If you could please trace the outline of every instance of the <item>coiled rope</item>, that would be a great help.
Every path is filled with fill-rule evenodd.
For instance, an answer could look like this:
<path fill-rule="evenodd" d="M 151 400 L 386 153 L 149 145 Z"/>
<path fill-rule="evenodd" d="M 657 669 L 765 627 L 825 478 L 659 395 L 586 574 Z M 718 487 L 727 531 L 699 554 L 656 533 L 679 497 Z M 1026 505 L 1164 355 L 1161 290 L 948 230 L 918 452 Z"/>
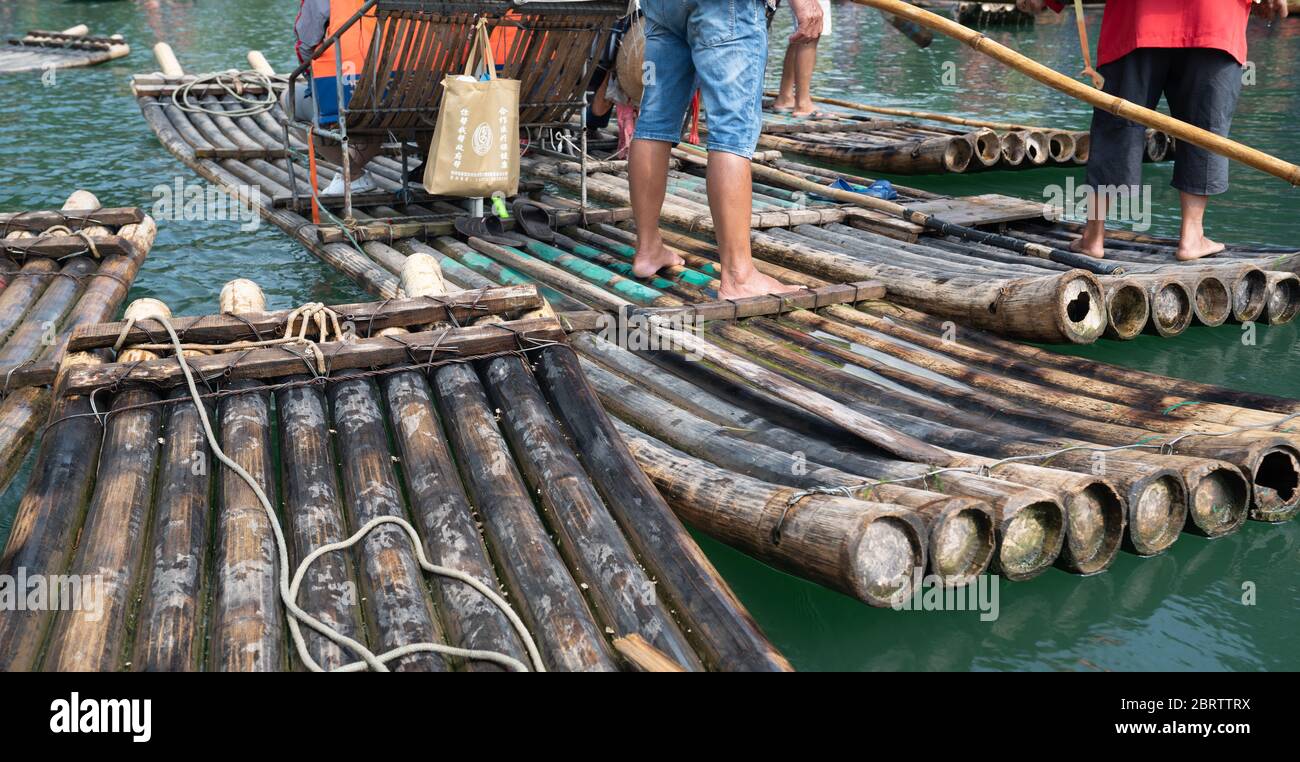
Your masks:
<path fill-rule="evenodd" d="M 250 116 L 269 111 L 279 103 L 279 95 L 287 86 L 287 79 L 279 75 L 269 75 L 253 70 L 216 72 L 198 76 L 177 86 L 171 93 L 173 104 L 182 111 L 228 117 Z M 228 110 L 219 105 L 211 105 L 194 101 L 192 89 L 199 86 L 215 85 L 220 87 L 225 94 L 242 104 L 239 108 Z M 251 88 L 261 88 L 260 92 L 254 94 L 245 92 Z"/>
<path fill-rule="evenodd" d="M 310 671 L 326 672 L 311 656 L 299 625 L 304 623 L 321 635 L 359 655 L 362 659 L 341 666 L 334 671 L 353 672 L 367 668 L 379 672 L 388 672 L 387 662 L 417 653 L 435 653 L 465 659 L 492 662 L 514 671 L 528 671 L 527 665 L 504 653 L 462 648 L 431 642 L 407 644 L 379 654 L 374 653 L 363 644 L 320 621 L 297 605 L 296 599 L 300 584 L 311 564 L 323 554 L 351 548 L 380 525 L 395 524 L 404 530 L 414 547 L 419 564 L 423 571 L 463 582 L 484 596 L 505 615 L 524 644 L 534 671 L 546 671 L 536 644 L 523 622 L 503 598 L 480 581 L 462 571 L 434 564 L 428 560 L 415 528 L 404 519 L 393 516 L 378 517 L 368 522 L 347 539 L 321 546 L 304 558 L 290 580 L 288 549 L 282 526 L 266 494 L 251 474 L 225 454 L 219 445 L 184 353 L 184 347 L 171 322 L 159 314 L 156 318 L 167 331 L 204 430 L 208 443 L 216 457 L 240 477 L 254 492 L 262 505 L 273 531 L 277 547 L 279 596 L 290 616 L 288 622 L 298 655 Z M 309 314 L 323 323 L 327 316 L 313 304 Z"/>

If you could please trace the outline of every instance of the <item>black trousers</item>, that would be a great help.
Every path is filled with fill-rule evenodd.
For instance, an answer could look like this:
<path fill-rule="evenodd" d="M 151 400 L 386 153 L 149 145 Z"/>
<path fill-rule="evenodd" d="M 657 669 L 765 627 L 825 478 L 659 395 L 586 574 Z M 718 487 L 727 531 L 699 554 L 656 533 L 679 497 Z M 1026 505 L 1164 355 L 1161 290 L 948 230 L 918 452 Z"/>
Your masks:
<path fill-rule="evenodd" d="M 1241 65 L 1228 52 L 1206 48 L 1140 48 L 1117 60 L 1102 66 L 1098 70 L 1105 79 L 1104 91 L 1154 110 L 1163 94 L 1167 98 L 1172 116 L 1222 136 L 1228 136 L 1243 82 Z M 1092 187 L 1140 185 L 1146 128 L 1100 109 L 1095 109 L 1091 129 L 1091 150 L 1087 170 L 1087 183 Z M 1184 192 L 1200 195 L 1218 195 L 1228 189 L 1228 159 L 1179 140 L 1176 149 L 1172 186 Z"/>

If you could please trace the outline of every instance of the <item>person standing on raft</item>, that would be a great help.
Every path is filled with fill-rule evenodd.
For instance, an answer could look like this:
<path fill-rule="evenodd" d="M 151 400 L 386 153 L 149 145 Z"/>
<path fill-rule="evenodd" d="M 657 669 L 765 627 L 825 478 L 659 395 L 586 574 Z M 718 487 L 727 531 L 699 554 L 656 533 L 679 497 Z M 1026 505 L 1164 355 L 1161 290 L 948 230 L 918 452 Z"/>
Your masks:
<path fill-rule="evenodd" d="M 659 228 L 672 146 L 680 141 L 684 118 L 697 84 L 708 116 L 708 146 L 707 190 L 722 269 L 718 296 L 726 300 L 794 290 L 754 269 L 750 244 L 752 204 L 751 161 L 762 125 L 763 76 L 767 55 L 766 0 L 641 0 L 645 21 L 644 93 L 629 155 L 630 194 L 637 230 L 637 249 L 632 270 L 637 277 L 649 277 L 663 267 L 685 264 L 681 257 L 665 249 Z M 791 0 L 799 27 L 792 39 L 815 40 L 821 33 L 822 12 L 817 0 Z"/>
<path fill-rule="evenodd" d="M 1111 0 L 1106 3 L 1097 54 L 1098 71 L 1104 78 L 1104 92 L 1154 110 L 1163 93 L 1173 116 L 1226 138 L 1242 87 L 1242 67 L 1246 62 L 1246 31 L 1252 0 Z M 1085 233 L 1071 248 L 1082 254 L 1103 258 L 1106 213 L 1104 188 L 1136 189 L 1141 183 L 1146 128 L 1101 109 L 1094 110 L 1091 131 L 1091 153 L 1087 166 L 1086 185 L 1093 190 Z M 1187 261 L 1217 254 L 1225 247 L 1204 236 L 1203 217 L 1210 197 L 1228 190 L 1228 159 L 1180 140 L 1177 145 L 1172 185 L 1181 192 L 1182 221 L 1177 259 Z M 1064 4 L 1059 0 L 1017 0 L 1018 8 L 1027 13 L 1039 13 L 1047 6 L 1060 13 Z M 1261 9 L 1267 18 L 1287 16 L 1287 0 L 1263 0 Z"/>
<path fill-rule="evenodd" d="M 787 45 L 778 94 L 772 105 L 773 111 L 801 118 L 812 117 L 819 116 L 812 99 L 811 82 L 816 64 L 819 41 L 832 33 L 830 0 L 817 0 L 822 12 L 822 31 L 820 37 L 810 40 L 795 41 L 796 34 Z"/>

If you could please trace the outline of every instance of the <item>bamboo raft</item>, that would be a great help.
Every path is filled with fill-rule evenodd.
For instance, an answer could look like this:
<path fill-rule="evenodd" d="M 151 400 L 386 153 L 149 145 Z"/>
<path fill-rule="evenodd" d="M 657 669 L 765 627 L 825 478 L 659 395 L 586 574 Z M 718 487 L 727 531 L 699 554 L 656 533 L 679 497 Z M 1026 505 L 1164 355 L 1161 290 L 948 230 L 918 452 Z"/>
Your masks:
<path fill-rule="evenodd" d="M 916 116 L 902 120 L 887 118 L 879 113 L 908 116 L 907 110 L 870 106 L 880 114 L 852 110 L 849 102 L 820 97 L 819 102 L 838 106 L 817 118 L 801 118 L 765 112 L 760 147 L 872 171 L 906 175 L 951 173 L 956 174 L 998 170 L 1021 170 L 1052 166 L 1085 166 L 1090 154 L 1090 132 L 1028 125 L 1012 124 L 923 112 L 910 112 Z M 1144 162 L 1162 162 L 1174 158 L 1175 142 L 1165 133 L 1148 129 Z M 947 122 L 947 126 L 921 123 L 926 120 Z"/>
<path fill-rule="evenodd" d="M 976 27 L 980 26 L 1031 25 L 1035 23 L 1035 15 L 1022 12 L 1016 6 L 1014 2 L 980 2 L 972 0 L 915 0 L 914 5 L 939 13 L 945 13 L 957 22 L 967 26 Z"/>
<path fill-rule="evenodd" d="M 126 310 L 127 322 L 84 326 L 70 339 L 71 358 L 119 351 L 113 363 L 64 362 L 58 374 L 53 411 L 0 570 L 99 576 L 103 581 L 103 611 L 15 611 L 0 619 L 0 669 L 269 671 L 304 667 L 346 668 L 358 655 L 310 629 L 296 651 L 285 634 L 298 626 L 282 605 L 275 580 L 288 585 L 269 510 L 209 444 L 204 413 L 221 448 L 250 475 L 280 517 L 289 564 L 320 558 L 297 573 L 289 595 L 312 616 L 379 653 L 426 642 L 500 654 L 546 670 L 789 670 L 789 664 L 761 633 L 625 449 L 583 377 L 562 328 L 531 285 L 447 294 L 435 270 L 408 268 L 406 286 L 427 296 L 267 313 L 255 284 L 236 280 L 222 290 L 220 315 L 176 319 L 156 300 L 138 300 Z M 925 561 L 919 526 L 906 512 L 845 499 L 829 499 L 791 528 L 785 554 L 796 558 L 810 536 L 842 526 L 844 514 L 857 521 L 856 543 L 831 560 L 876 594 L 903 592 Z M 387 667 L 403 671 L 498 670 L 497 662 L 417 650 L 396 656 Z M 344 554 L 327 552 L 361 526 L 408 516 L 422 538 L 416 548 L 393 523 L 382 524 Z M 509 603 L 502 609 L 454 577 L 422 578 L 429 562 L 467 574 Z M 168 330 L 181 345 L 198 384 L 187 392 Z M 536 645 L 541 665 L 532 664 L 524 634 Z M 523 622 L 512 628 L 506 608 Z"/>
<path fill-rule="evenodd" d="M 38 30 L 28 31 L 24 36 L 9 38 L 0 50 L 0 73 L 13 73 L 51 70 L 91 66 L 127 56 L 130 52 L 130 48 L 121 35 L 103 36 L 91 36 L 86 25 L 79 25 L 59 32 Z"/>
<path fill-rule="evenodd" d="M 61 210 L 0 213 L 0 307 L 0 454 L 0 493 L 6 489 L 25 460 L 50 407 L 50 389 L 44 386 L 27 386 L 14 380 L 20 373 L 54 363 L 61 356 L 72 331 L 79 326 L 108 320 L 118 311 L 157 233 L 154 221 L 137 208 L 102 208 L 97 197 L 83 190 L 71 195 Z"/>

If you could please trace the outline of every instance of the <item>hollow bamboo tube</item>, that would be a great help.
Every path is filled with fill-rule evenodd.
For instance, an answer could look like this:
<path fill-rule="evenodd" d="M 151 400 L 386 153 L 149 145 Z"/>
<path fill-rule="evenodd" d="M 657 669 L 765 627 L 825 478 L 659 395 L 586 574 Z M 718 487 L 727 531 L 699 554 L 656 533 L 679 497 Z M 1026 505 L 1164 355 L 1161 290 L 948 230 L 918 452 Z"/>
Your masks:
<path fill-rule="evenodd" d="M 1062 164 L 1072 163 L 1075 152 L 1075 139 L 1071 133 L 1059 130 L 1052 130 L 1047 133 L 1048 141 L 1048 153 L 1051 161 Z"/>
<path fill-rule="evenodd" d="M 58 265 L 51 259 L 43 257 L 34 257 L 26 261 L 18 271 L 6 277 L 8 284 L 0 296 L 0 341 L 7 339 L 15 328 L 20 325 L 28 312 L 44 292 L 47 286 L 57 277 L 53 274 L 59 270 Z"/>
<path fill-rule="evenodd" d="M 925 568 L 924 529 L 914 517 L 882 504 L 818 494 L 804 496 L 788 507 L 799 491 L 788 487 L 780 487 L 717 468 L 675 452 L 628 426 L 616 424 L 641 467 L 690 524 L 709 527 L 720 540 L 775 566 L 788 569 L 798 566 L 796 573 L 877 607 L 904 601 L 912 594 L 914 576 Z"/>
<path fill-rule="evenodd" d="M 78 24 L 63 30 L 62 30 L 61 34 L 73 36 L 84 36 L 89 34 L 90 30 L 86 24 Z"/>
<path fill-rule="evenodd" d="M 208 662 L 211 669 L 223 671 L 279 671 L 287 664 L 284 615 L 279 595 L 275 542 L 269 520 L 258 497 L 239 475 L 227 467 L 219 470 L 217 511 L 215 524 L 213 599 L 209 622 Z M 278 503 L 271 450 L 270 393 L 250 390 L 261 383 L 251 380 L 236 380 L 226 387 L 232 391 L 249 390 L 223 397 L 217 407 L 217 431 L 221 449 L 256 480 L 274 506 Z M 233 314 L 265 310 L 265 302 L 257 285 L 243 279 L 226 284 L 221 293 L 221 312 Z"/>
<path fill-rule="evenodd" d="M 1265 314 L 1265 318 L 1270 325 L 1282 325 L 1291 322 L 1300 311 L 1300 279 L 1295 274 L 1280 272 L 1267 272 L 1268 292 Z"/>
<path fill-rule="evenodd" d="M 7 543 L 0 559 L 0 572 L 16 579 L 22 569 L 28 574 L 66 574 L 75 547 L 67 539 L 78 534 L 85 518 L 99 460 L 99 447 L 86 448 L 86 442 L 99 442 L 103 431 L 98 417 L 91 414 L 90 400 L 82 395 L 66 396 L 56 394 L 51 408 L 49 425 L 45 432 L 25 491 L 20 501 Z M 47 609 L 25 609 L 6 612 L 0 619 L 0 669 L 4 671 L 24 671 L 37 669 L 42 648 L 55 613 Z M 103 362 L 99 354 L 79 353 L 66 358 L 64 368 Z"/>
<path fill-rule="evenodd" d="M 388 434 L 377 388 L 373 380 L 347 373 L 326 388 L 336 437 L 343 492 L 343 503 L 350 527 L 360 527 L 381 516 L 406 517 L 406 507 L 388 448 Z M 403 529 L 389 523 L 373 529 L 356 547 L 355 558 L 360 596 L 372 650 L 386 651 L 413 643 L 444 641 L 440 626 L 433 617 L 421 569 Z M 393 671 L 448 671 L 452 666 L 447 656 L 431 653 L 414 653 L 389 663 Z"/>
<path fill-rule="evenodd" d="M 1178 139 L 1239 161 L 1295 185 L 1300 185 L 1300 168 L 1252 148 L 1092 88 L 1046 67 L 966 27 L 898 0 L 853 0 L 858 3 L 900 16 L 947 35 L 1045 84 L 1097 107 L 1150 128 L 1161 130 Z"/>
<path fill-rule="evenodd" d="M 1189 327 L 1193 318 L 1194 298 L 1190 289 L 1177 277 L 1158 273 L 1149 274 L 1132 274 L 1126 277 L 1140 284 L 1146 289 L 1150 308 L 1150 318 L 1145 330 L 1165 338 L 1170 338 L 1180 335 Z"/>
<path fill-rule="evenodd" d="M 54 671 L 107 671 L 123 669 L 129 650 L 127 625 L 139 595 L 144 551 L 149 537 L 162 416 L 158 392 L 133 388 L 114 397 L 104 435 L 99 473 L 70 572 L 98 587 L 98 605 L 64 613 L 55 620 L 42 668 Z M 125 317 L 138 319 L 170 314 L 165 305 L 152 299 L 142 299 L 128 307 Z M 154 359 L 153 353 L 128 348 L 121 353 L 127 362 Z"/>
<path fill-rule="evenodd" d="M 416 370 L 382 376 L 381 382 L 401 460 L 401 468 L 413 516 L 420 529 L 426 555 L 432 563 L 464 571 L 494 590 L 501 588 L 476 524 L 476 517 L 456 470 L 456 464 L 427 379 Z M 456 647 L 504 653 L 521 660 L 526 658 L 523 646 L 505 615 L 497 607 L 484 605 L 482 595 L 460 582 L 435 576 L 432 581 L 433 592 L 448 643 Z M 469 671 L 500 671 L 500 667 L 492 662 L 472 660 L 462 665 Z"/>
<path fill-rule="evenodd" d="M 1142 284 L 1129 278 L 1107 276 L 1100 278 L 1105 293 L 1108 322 L 1105 337 L 1120 340 L 1130 340 L 1137 337 L 1143 330 L 1150 320 L 1151 307 L 1146 290 Z"/>
<path fill-rule="evenodd" d="M 1026 159 L 1026 142 L 1023 134 L 1019 132 L 1007 132 L 1001 136 L 1001 157 L 1004 164 L 1011 167 L 1019 167 Z"/>
<path fill-rule="evenodd" d="M 276 72 L 261 52 L 256 50 L 249 50 L 247 54 L 247 59 L 250 66 L 253 70 L 268 76 L 274 76 Z"/>
<path fill-rule="evenodd" d="M 801 448 L 786 452 L 732 435 L 732 430 L 706 421 L 592 362 L 585 366 L 586 374 L 610 410 L 626 422 L 676 448 L 728 470 L 770 482 L 807 489 L 825 487 L 845 488 L 849 496 L 890 504 L 912 512 L 926 525 L 928 555 L 932 572 L 952 587 L 968 583 L 987 568 L 995 548 L 991 513 L 986 503 L 969 498 L 951 497 L 902 485 L 882 484 L 806 459 Z"/>
<path fill-rule="evenodd" d="M 1103 334 L 1107 324 L 1102 289 L 1092 274 L 1077 270 L 1051 276 L 990 280 L 958 276 L 944 276 L 887 265 L 870 264 L 821 246 L 785 242 L 759 231 L 750 233 L 755 255 L 833 281 L 845 283 L 877 278 L 885 282 L 893 301 L 1015 338 L 1042 342 L 1091 343 Z"/>
<path fill-rule="evenodd" d="M 431 385 L 469 496 L 479 509 L 485 537 L 517 611 L 538 643 L 548 669 L 562 671 L 611 671 L 617 668 L 592 613 L 537 514 L 524 481 L 494 420 L 495 416 L 478 377 L 469 366 L 454 364 L 434 370 Z"/>
<path fill-rule="evenodd" d="M 683 666 L 697 671 L 703 667 L 676 624 L 660 604 L 652 580 L 637 563 L 633 551 L 568 445 L 521 357 L 499 357 L 479 363 L 484 384 L 501 416 L 501 429 L 512 446 L 526 479 L 540 495 L 551 528 L 555 531 L 562 551 L 580 579 L 591 581 L 586 590 L 597 616 L 619 636 L 638 633 Z"/>
<path fill-rule="evenodd" d="M 695 649 L 711 668 L 739 671 L 787 671 L 792 668 L 782 655 L 773 647 L 633 459 L 580 368 L 578 359 L 568 347 L 552 347 L 540 350 L 536 378 L 566 428 L 595 485 L 669 601 L 687 626 L 687 637 L 694 637 Z"/>

